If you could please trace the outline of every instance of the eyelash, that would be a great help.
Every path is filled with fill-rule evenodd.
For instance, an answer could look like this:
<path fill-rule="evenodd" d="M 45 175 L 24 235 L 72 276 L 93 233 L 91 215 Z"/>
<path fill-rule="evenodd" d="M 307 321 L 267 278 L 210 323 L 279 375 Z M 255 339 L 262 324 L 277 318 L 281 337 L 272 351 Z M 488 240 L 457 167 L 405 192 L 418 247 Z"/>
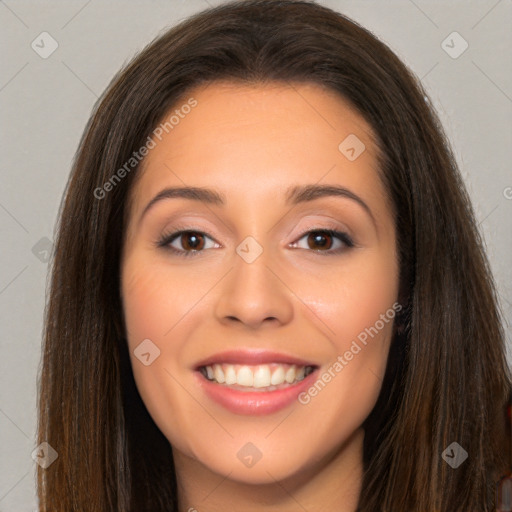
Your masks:
<path fill-rule="evenodd" d="M 171 252 L 181 257 L 194 257 L 200 254 L 203 250 L 184 251 L 175 248 L 169 245 L 183 234 L 188 233 L 200 234 L 214 240 L 211 236 L 204 232 L 197 230 L 186 228 L 168 233 L 164 233 L 159 240 L 155 244 L 158 248 L 162 248 Z M 333 250 L 309 250 L 314 252 L 319 253 L 323 256 L 336 255 L 346 251 L 346 250 L 354 247 L 355 245 L 352 239 L 347 233 L 327 228 L 313 228 L 301 234 L 297 241 L 312 233 L 324 233 L 337 239 L 342 242 L 346 246 Z"/>

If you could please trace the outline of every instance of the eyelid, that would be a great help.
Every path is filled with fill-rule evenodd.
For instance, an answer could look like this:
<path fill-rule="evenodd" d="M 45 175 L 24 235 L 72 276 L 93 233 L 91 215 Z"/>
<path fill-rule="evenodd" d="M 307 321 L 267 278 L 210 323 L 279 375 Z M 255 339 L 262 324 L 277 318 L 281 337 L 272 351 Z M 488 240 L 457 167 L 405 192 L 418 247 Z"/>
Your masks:
<path fill-rule="evenodd" d="M 345 233 L 352 239 L 354 239 L 349 229 L 340 223 L 330 219 L 319 221 L 311 221 L 299 230 L 300 236 L 304 236 L 306 234 L 311 231 L 330 231 L 341 232 Z"/>

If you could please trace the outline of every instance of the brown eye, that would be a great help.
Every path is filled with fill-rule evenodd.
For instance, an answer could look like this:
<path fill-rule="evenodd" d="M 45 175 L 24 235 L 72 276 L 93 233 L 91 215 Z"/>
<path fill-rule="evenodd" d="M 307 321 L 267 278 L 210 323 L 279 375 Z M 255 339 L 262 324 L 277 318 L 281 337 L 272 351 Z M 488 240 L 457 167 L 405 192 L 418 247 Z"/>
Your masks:
<path fill-rule="evenodd" d="M 156 242 L 157 247 L 168 250 L 179 256 L 197 256 L 208 251 L 208 249 L 217 248 L 221 247 L 213 238 L 204 232 L 191 229 L 183 229 L 167 234 L 163 234 L 160 239 Z"/>
<path fill-rule="evenodd" d="M 302 249 L 306 249 L 311 250 L 317 253 L 334 254 L 339 254 L 355 246 L 352 238 L 346 233 L 335 230 L 327 229 L 313 229 L 303 234 L 303 236 L 296 242 L 292 246 Z"/>
<path fill-rule="evenodd" d="M 204 238 L 203 234 L 197 232 L 190 231 L 186 232 L 183 232 L 179 238 L 183 248 L 183 250 L 188 251 L 198 251 L 203 249 L 205 244 Z"/>
<path fill-rule="evenodd" d="M 331 249 L 333 242 L 333 236 L 329 232 L 323 231 L 312 231 L 308 236 L 307 241 L 309 249 L 318 250 L 322 250 Z"/>

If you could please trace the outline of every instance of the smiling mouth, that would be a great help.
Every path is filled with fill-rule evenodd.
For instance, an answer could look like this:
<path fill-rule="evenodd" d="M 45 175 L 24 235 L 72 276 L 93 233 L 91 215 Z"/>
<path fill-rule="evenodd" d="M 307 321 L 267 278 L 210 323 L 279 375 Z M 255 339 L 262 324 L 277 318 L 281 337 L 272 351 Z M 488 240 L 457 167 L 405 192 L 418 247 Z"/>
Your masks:
<path fill-rule="evenodd" d="M 242 391 L 272 391 L 290 387 L 301 381 L 317 368 L 311 365 L 303 365 L 276 363 L 253 365 L 245 365 L 222 363 L 202 366 L 197 370 L 208 380 L 223 386 Z"/>

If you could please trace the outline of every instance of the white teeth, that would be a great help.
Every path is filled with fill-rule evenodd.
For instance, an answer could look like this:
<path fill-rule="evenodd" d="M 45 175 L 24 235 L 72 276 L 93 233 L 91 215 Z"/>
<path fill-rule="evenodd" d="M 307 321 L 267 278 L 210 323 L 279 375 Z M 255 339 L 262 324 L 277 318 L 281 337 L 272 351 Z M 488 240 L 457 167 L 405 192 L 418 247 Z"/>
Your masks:
<path fill-rule="evenodd" d="M 216 364 L 202 368 L 202 372 L 205 377 L 220 384 L 235 385 L 256 389 L 261 388 L 267 388 L 281 385 L 285 383 L 291 384 L 302 380 L 313 371 L 313 367 L 309 366 L 299 366 L 286 364 L 272 363 L 252 366 L 246 365 L 222 364 Z"/>
<path fill-rule="evenodd" d="M 253 387 L 257 388 L 268 387 L 271 382 L 271 377 L 270 368 L 266 365 L 264 366 L 259 366 L 254 373 Z"/>
<path fill-rule="evenodd" d="M 247 387 L 253 386 L 253 384 L 254 378 L 253 373 L 249 367 L 247 366 L 243 366 L 238 370 L 237 379 L 237 384 L 244 386 L 249 386 Z"/>
<path fill-rule="evenodd" d="M 286 382 L 291 383 L 295 380 L 295 366 L 293 365 L 286 371 L 285 378 Z"/>
<path fill-rule="evenodd" d="M 221 365 L 217 364 L 213 365 L 214 379 L 219 383 L 224 383 L 225 381 L 225 377 Z"/>
<path fill-rule="evenodd" d="M 271 377 L 271 385 L 279 385 L 284 383 L 285 379 L 285 372 L 282 366 L 279 366 L 273 373 Z"/>
<path fill-rule="evenodd" d="M 225 383 L 229 385 L 237 383 L 237 375 L 235 370 L 233 366 L 229 366 L 226 368 L 225 377 Z"/>

